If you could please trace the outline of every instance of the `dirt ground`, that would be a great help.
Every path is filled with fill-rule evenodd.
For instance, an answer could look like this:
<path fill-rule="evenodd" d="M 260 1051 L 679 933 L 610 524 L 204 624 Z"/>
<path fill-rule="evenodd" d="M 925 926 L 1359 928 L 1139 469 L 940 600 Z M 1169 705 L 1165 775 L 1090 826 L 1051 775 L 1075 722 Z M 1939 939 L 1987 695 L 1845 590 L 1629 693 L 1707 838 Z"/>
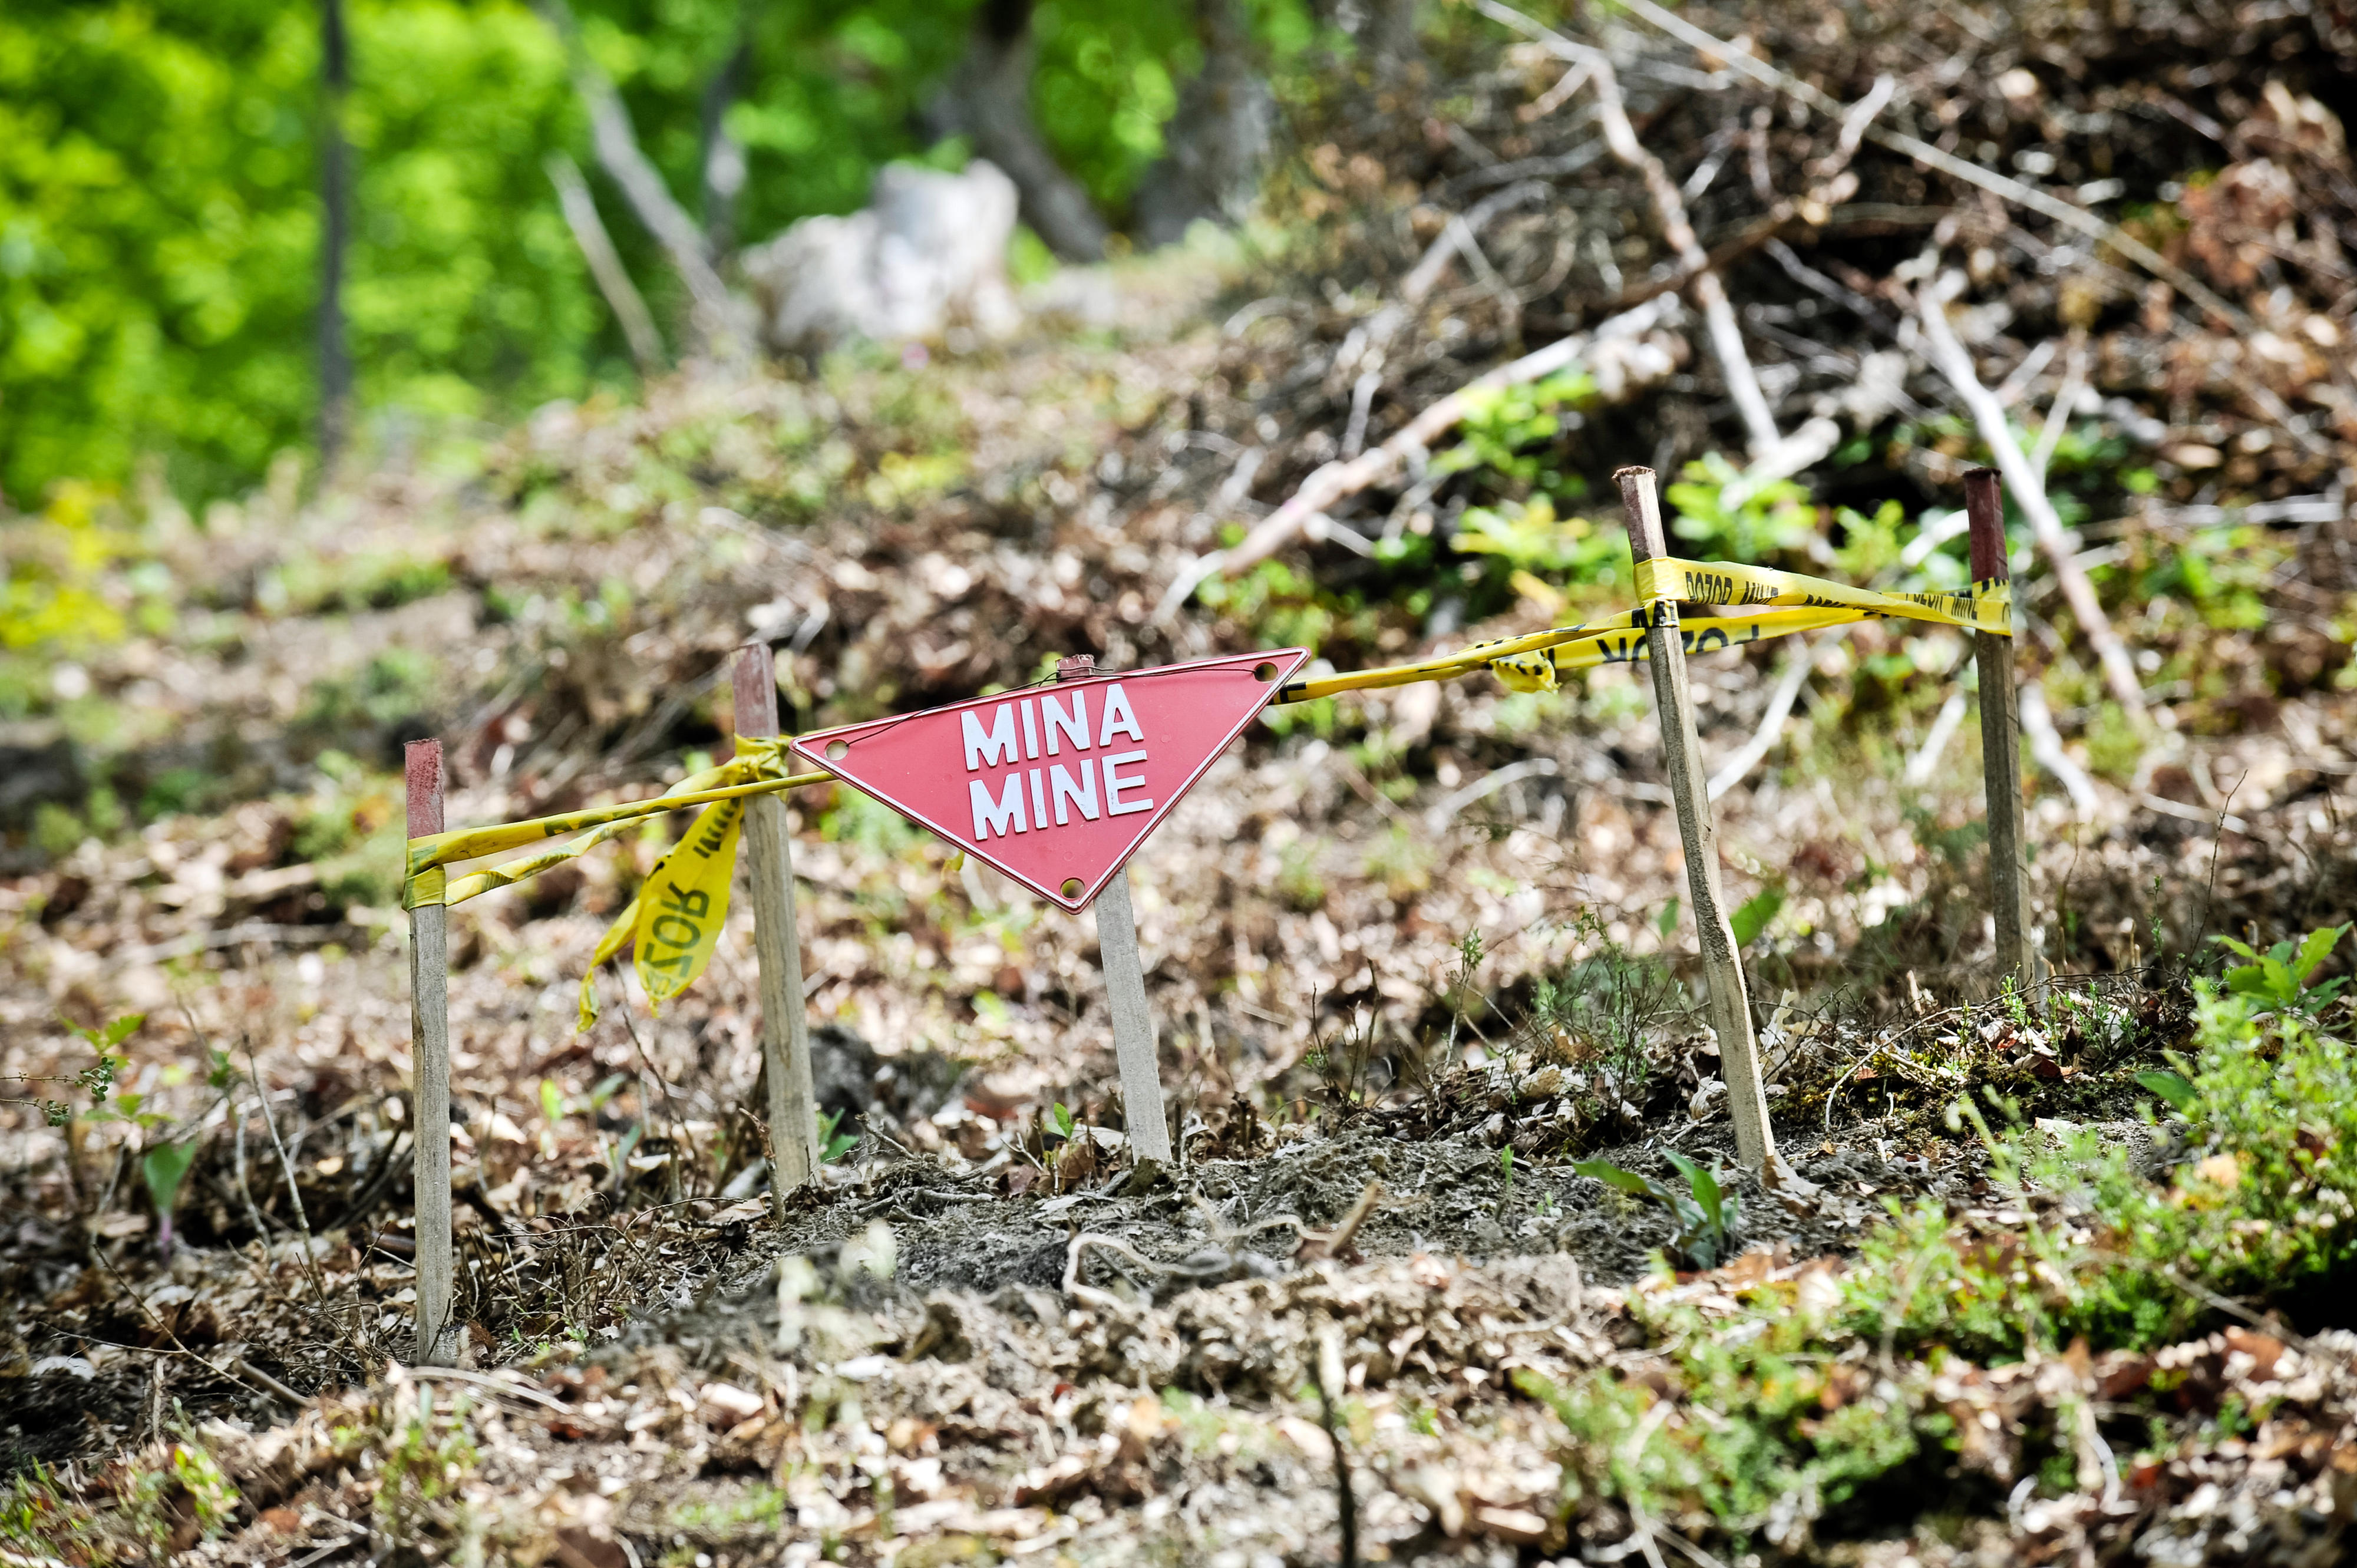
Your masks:
<path fill-rule="evenodd" d="M 803 731 L 1033 680 L 1047 660 L 1092 650 L 1107 671 L 1317 639 L 1345 668 L 1406 659 L 1620 606 L 1610 573 L 1395 580 L 1373 553 L 1511 507 L 1402 477 L 1275 571 L 1168 599 L 1227 536 L 1360 438 L 1643 285 L 1635 176 L 1565 198 L 1577 222 L 1534 209 L 1491 239 L 1496 270 L 1435 294 L 1374 383 L 1353 377 L 1374 311 L 1492 170 L 1569 156 L 1593 130 L 1519 112 L 1560 69 L 1527 53 L 1442 61 L 1511 160 L 1387 114 L 1357 160 L 1313 142 L 1287 199 L 1316 263 L 1278 277 L 1241 246 L 1068 272 L 1010 342 L 905 363 L 894 355 L 742 377 L 689 372 L 642 403 L 555 405 L 468 450 L 306 482 L 294 468 L 201 526 L 167 499 L 139 503 L 170 627 L 87 657 L 56 690 L 83 693 L 0 735 L 0 1068 L 73 1112 L 0 1105 L 0 1551 L 10 1563 L 1214 1563 L 1219 1568 L 1363 1560 L 1716 1565 L 1727 1521 L 1623 1507 L 1641 1422 L 1721 1434 L 1738 1414 L 1674 1359 L 1711 1336 L 1808 1320 L 1850 1280 L 1895 1205 L 1997 1238 L 2034 1204 L 1993 1180 L 1959 1098 L 2007 1101 L 2032 1134 L 2185 1156 L 2156 1134 L 2136 1078 L 2182 1046 L 2189 966 L 2233 933 L 2264 942 L 2357 917 L 2357 691 L 2348 688 L 2348 368 L 2324 352 L 2341 252 L 2280 239 L 2259 152 L 2346 165 L 2337 121 L 2285 94 L 2200 99 L 2245 129 L 2173 253 L 2222 269 L 2309 268 L 2249 300 L 2273 326 L 2263 375 L 2237 340 L 1988 204 L 1958 199 L 1938 242 L 1991 296 L 1973 344 L 2023 409 L 2092 379 L 2059 484 L 2108 505 L 2076 538 L 2139 656 L 2155 718 L 2135 733 L 2043 575 L 2024 588 L 2023 677 L 2053 695 L 2058 747 L 2028 773 L 2032 896 L 2056 984 L 2030 1009 L 1993 993 L 1977 725 L 1941 720 L 1970 664 L 1947 629 L 1867 625 L 1802 670 L 1800 697 L 1716 809 L 1731 901 L 1764 911 L 1746 958 L 1785 1170 L 1767 1187 L 1735 1166 L 1649 682 L 1609 668 L 1544 694 L 1486 676 L 1370 694 L 1254 727 L 1134 861 L 1140 938 L 1180 1152 L 1146 1180 L 1128 1158 L 1092 930 L 843 789 L 791 803 L 820 1097 L 841 1136 L 780 1219 L 762 1188 L 750 898 L 737 899 L 710 973 L 656 1015 L 627 972 L 595 975 L 601 1014 L 577 1031 L 590 951 L 680 824 L 459 909 L 450 922 L 461 1366 L 414 1368 L 400 745 L 446 742 L 455 826 L 639 799 L 726 752 L 729 650 L 776 645 L 788 724 Z M 1780 1497 L 1741 1520 L 1740 1567 L 2340 1561 L 2357 1517 L 2357 1355 L 2345 1303 L 2128 1357 L 2111 1350 L 1977 1367 L 1938 1348 L 1811 1350 L 1808 1430 L 1889 1409 L 1940 1447 L 1853 1498 Z M 1857 330 L 1758 254 L 1745 321 L 1786 424 L 1853 412 L 1898 266 L 1936 197 L 1904 160 L 1828 216 Z M 1631 460 L 1676 475 L 1732 429 L 1690 314 L 1647 338 L 1652 379 L 1564 413 L 1551 460 L 1600 495 Z M 1861 417 L 1810 525 L 1908 498 L 1895 551 L 1956 503 L 1965 424 L 1914 361 L 1891 372 L 1920 413 Z M 1754 156 L 1683 52 L 1620 47 L 1648 135 L 1791 173 L 1824 149 L 1780 122 Z M 2136 6 L 2082 22 L 2113 52 L 1981 128 L 2111 155 Z M 1777 650 L 1695 661 L 1706 761 L 1718 767 L 1764 732 Z M 1664 1207 L 1575 1170 L 1665 1175 L 1664 1151 L 1725 1172 L 1740 1205 L 1706 1260 Z M 1973 22 L 1888 27 L 1848 62 L 1861 90 Z M 173 1242 L 140 1174 L 154 1142 L 193 1140 Z M 99 1121 L 76 1031 L 137 1015 Z M 1760 47 L 1793 59 L 1816 25 L 1763 23 Z"/>

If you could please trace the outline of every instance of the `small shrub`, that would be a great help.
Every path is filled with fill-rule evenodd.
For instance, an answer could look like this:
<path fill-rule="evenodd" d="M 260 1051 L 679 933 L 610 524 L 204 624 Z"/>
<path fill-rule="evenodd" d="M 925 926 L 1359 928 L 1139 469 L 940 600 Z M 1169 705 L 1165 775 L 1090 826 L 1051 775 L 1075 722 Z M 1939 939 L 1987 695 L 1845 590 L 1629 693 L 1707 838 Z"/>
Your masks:
<path fill-rule="evenodd" d="M 1581 1069 L 1591 1085 L 1599 1075 L 1606 1080 L 1606 1092 L 1641 1103 L 1650 1089 L 1652 1075 L 1651 1036 L 1665 1026 L 1684 1020 L 1691 1011 L 1684 991 L 1661 958 L 1636 955 L 1612 939 L 1592 909 L 1581 913 L 1576 930 L 1589 944 L 1587 955 L 1534 983 L 1529 1024 L 1538 1054 L 1567 1068 Z"/>

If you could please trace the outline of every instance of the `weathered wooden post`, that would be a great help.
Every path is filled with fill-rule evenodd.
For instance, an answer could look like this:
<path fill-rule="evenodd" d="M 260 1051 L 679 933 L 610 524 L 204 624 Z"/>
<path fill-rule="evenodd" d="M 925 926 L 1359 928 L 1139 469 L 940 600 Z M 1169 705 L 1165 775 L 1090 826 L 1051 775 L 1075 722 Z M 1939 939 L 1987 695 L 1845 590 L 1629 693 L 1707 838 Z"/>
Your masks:
<path fill-rule="evenodd" d="M 1131 1148 L 1138 1157 L 1168 1165 L 1172 1154 L 1159 1076 L 1155 1023 L 1146 996 L 1128 872 L 1125 863 L 1105 884 L 1093 903 Z M 1093 673 L 1093 658 L 1084 655 L 1060 660 L 1058 682 L 1089 679 Z"/>
<path fill-rule="evenodd" d="M 1985 794 L 1989 845 L 1990 892 L 2000 982 L 2008 975 L 2025 993 L 2040 980 L 2027 870 L 2013 640 L 2007 636 L 1980 630 L 1975 633 L 1985 770 Z M 2009 574 L 1998 471 L 1983 467 L 1964 476 L 1972 577 L 1976 585 L 2007 582 Z"/>
<path fill-rule="evenodd" d="M 1679 825 L 1706 979 L 1710 1022 L 1717 1041 L 1740 1161 L 1753 1170 L 1762 1170 L 1775 1152 L 1745 979 L 1724 896 L 1716 837 L 1680 629 L 1677 600 L 1674 595 L 1640 607 L 1648 622 L 1648 650 L 1671 791 Z M 1631 466 L 1615 473 L 1621 492 L 1633 561 L 1640 564 L 1669 556 L 1651 468 Z"/>
<path fill-rule="evenodd" d="M 787 809 L 778 793 L 750 795 L 745 799 L 762 1025 L 773 1212 L 782 1220 L 786 1194 L 812 1181 L 820 1165 L 817 1116 L 802 970 Z M 753 642 L 737 649 L 732 671 L 736 733 L 748 738 L 776 736 L 780 729 L 773 654 L 767 643 Z"/>
<path fill-rule="evenodd" d="M 447 908 L 437 899 L 415 904 L 409 909 L 413 1043 L 414 1313 L 414 1360 L 418 1365 L 447 1361 L 439 1346 L 448 1325 L 454 1282 L 449 1110 L 450 1071 L 447 1008 Z M 445 786 L 441 741 L 425 738 L 405 746 L 407 834 L 412 839 L 445 832 Z M 430 875 L 437 891 L 444 875 L 437 867 Z"/>

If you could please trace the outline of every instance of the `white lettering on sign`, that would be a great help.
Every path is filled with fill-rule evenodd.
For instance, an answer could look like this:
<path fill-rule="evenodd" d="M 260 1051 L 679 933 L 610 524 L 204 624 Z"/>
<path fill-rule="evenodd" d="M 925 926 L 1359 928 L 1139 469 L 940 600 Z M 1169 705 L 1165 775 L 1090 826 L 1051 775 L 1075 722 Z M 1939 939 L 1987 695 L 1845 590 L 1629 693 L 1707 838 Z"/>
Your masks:
<path fill-rule="evenodd" d="M 969 781 L 974 842 L 1070 824 L 1075 807 L 1082 821 L 1151 811 L 1156 800 L 1134 796 L 1146 786 L 1143 775 L 1122 776 L 1116 769 L 1146 762 L 1148 753 L 1141 747 L 1103 758 L 1080 760 L 1077 777 L 1063 764 L 1017 770 L 990 782 Z M 1102 727 L 1092 743 L 1085 692 L 1071 692 L 1070 711 L 1054 696 L 1041 696 L 1047 756 L 1061 756 L 1066 744 L 1078 752 L 1111 745 L 1116 736 L 1144 743 L 1143 725 L 1120 683 L 1106 687 Z M 973 710 L 960 714 L 964 763 L 969 772 L 1039 757 L 1041 725 L 1031 700 L 996 705 L 987 732 Z"/>
<path fill-rule="evenodd" d="M 1099 746 L 1110 746 L 1114 735 L 1125 733 L 1132 739 L 1144 746 L 1146 738 L 1121 683 L 1115 682 L 1107 689 L 1104 716 L 1098 740 Z M 1108 793 L 1112 792 L 1112 785 L 1109 778 L 1107 783 Z"/>
<path fill-rule="evenodd" d="M 1040 704 L 1046 733 L 1047 757 L 1053 757 L 1060 755 L 1059 734 L 1071 743 L 1075 751 L 1092 750 L 1085 692 L 1076 691 L 1071 694 L 1072 711 L 1068 715 L 1053 695 L 1042 695 Z"/>
<path fill-rule="evenodd" d="M 982 780 L 973 780 L 969 785 L 974 821 L 973 836 L 977 843 L 986 840 L 994 829 L 1001 837 L 1028 831 L 1023 789 L 1023 774 L 1017 772 L 1006 776 L 1004 794 L 995 801 Z"/>
<path fill-rule="evenodd" d="M 1094 760 L 1085 759 L 1080 763 L 1080 777 L 1077 783 L 1062 764 L 1052 764 L 1049 769 L 1050 789 L 1054 802 L 1054 823 L 1060 826 L 1069 823 L 1068 806 L 1078 806 L 1083 820 L 1094 822 L 1100 819 Z M 1083 746 L 1089 745 L 1084 738 L 1079 743 Z"/>
<path fill-rule="evenodd" d="M 993 712 L 993 728 L 986 736 L 973 711 L 961 714 L 963 747 L 966 771 L 973 772 L 986 765 L 997 765 L 1017 760 L 1014 711 L 1012 703 L 1002 703 Z"/>
<path fill-rule="evenodd" d="M 1146 761 L 1148 753 L 1141 749 L 1113 755 L 1103 759 L 1103 768 L 1107 815 L 1128 814 L 1153 810 L 1155 803 L 1151 799 L 1125 802 L 1120 798 L 1125 789 L 1144 788 L 1144 776 L 1124 779 L 1115 770 L 1125 764 Z"/>
<path fill-rule="evenodd" d="M 1082 909 L 1241 732 L 1307 660 L 1306 650 L 1286 649 L 1114 675 L 1092 675 L 996 693 L 934 710 L 882 718 L 796 738 L 792 755 L 872 795 L 1063 909 Z"/>

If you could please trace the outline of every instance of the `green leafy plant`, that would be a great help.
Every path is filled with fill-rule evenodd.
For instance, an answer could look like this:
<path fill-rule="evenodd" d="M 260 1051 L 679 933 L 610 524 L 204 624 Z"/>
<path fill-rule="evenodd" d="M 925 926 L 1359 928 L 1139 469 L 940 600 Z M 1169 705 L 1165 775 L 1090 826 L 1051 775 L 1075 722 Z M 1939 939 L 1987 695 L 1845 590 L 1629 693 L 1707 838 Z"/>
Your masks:
<path fill-rule="evenodd" d="M 1717 1170 L 1707 1170 L 1676 1150 L 1663 1150 L 1664 1157 L 1684 1181 L 1684 1190 L 1600 1159 L 1575 1162 L 1571 1167 L 1576 1173 L 1596 1178 L 1632 1196 L 1653 1201 L 1670 1211 L 1678 1225 L 1670 1243 L 1670 1251 L 1692 1268 L 1711 1269 L 1733 1255 L 1733 1233 L 1740 1222 L 1740 1196 L 1724 1189 Z"/>
<path fill-rule="evenodd" d="M 157 1218 L 159 1251 L 168 1260 L 173 1247 L 173 1222 L 180 1187 L 196 1156 L 198 1139 L 191 1137 L 175 1141 L 151 1144 L 141 1156 L 141 1171 Z"/>
<path fill-rule="evenodd" d="M 1469 507 L 1461 517 L 1451 546 L 1460 553 L 1485 554 L 1502 559 L 1511 569 L 1560 575 L 1577 583 L 1608 582 L 1616 576 L 1625 551 L 1617 530 L 1600 529 L 1584 516 L 1558 517 L 1552 498 L 1541 494 L 1525 502 L 1504 502 L 1496 507 Z"/>
<path fill-rule="evenodd" d="M 1712 453 L 1685 466 L 1681 481 L 1668 485 L 1664 496 L 1676 513 L 1671 532 L 1702 547 L 1702 554 L 1754 564 L 1775 553 L 1794 548 L 1810 532 L 1813 520 L 1805 488 L 1787 478 L 1750 488 L 1742 483 L 1742 471 L 1721 454 Z"/>
<path fill-rule="evenodd" d="M 1429 471 L 1446 475 L 1485 467 L 1510 483 L 1576 496 L 1586 487 L 1576 476 L 1567 478 L 1550 466 L 1555 436 L 1580 423 L 1578 406 L 1594 400 L 1594 381 L 1583 371 L 1572 370 L 1523 385 L 1480 390 L 1467 396 L 1468 412 L 1458 442 L 1433 459 Z"/>
<path fill-rule="evenodd" d="M 467 1418 L 469 1402 L 462 1392 L 448 1415 L 438 1414 L 431 1388 L 418 1389 L 414 1414 L 403 1419 L 389 1407 L 385 1412 L 388 1428 L 382 1444 L 382 1478 L 372 1505 L 375 1522 L 386 1539 L 404 1541 L 463 1542 L 476 1547 L 471 1555 L 479 1562 L 481 1524 L 462 1489 L 480 1456 Z"/>
<path fill-rule="evenodd" d="M 2141 1087 L 2163 1100 L 2179 1112 L 2191 1112 L 2197 1099 L 2197 1092 L 2192 1083 L 2179 1073 L 2169 1070 L 2141 1071 L 2135 1075 L 2135 1081 Z"/>
<path fill-rule="evenodd" d="M 1781 910 L 1786 898 L 1781 886 L 1770 886 L 1737 908 L 1732 913 L 1730 923 L 1738 948 L 1748 946 L 1760 935 Z"/>
<path fill-rule="evenodd" d="M 839 1110 L 821 1113 L 819 1125 L 822 1163 L 835 1163 L 849 1154 L 859 1143 L 857 1133 L 839 1130 L 843 1114 Z"/>
<path fill-rule="evenodd" d="M 1051 1103 L 1049 1114 L 1050 1124 L 1057 1134 L 1069 1141 L 1075 1137 L 1077 1133 L 1077 1123 L 1071 1112 L 1060 1101 Z"/>
<path fill-rule="evenodd" d="M 1575 922 L 1575 932 L 1587 950 L 1584 956 L 1534 982 L 1529 1019 L 1542 1052 L 1573 1071 L 1581 1093 L 1598 1101 L 1590 1110 L 1617 1109 L 1622 1100 L 1641 1103 L 1647 1097 L 1652 1074 L 1651 1040 L 1660 1027 L 1687 1012 L 1686 997 L 1674 974 L 1658 956 L 1634 954 L 1615 940 L 1595 911 L 1585 908 Z"/>
<path fill-rule="evenodd" d="M 2297 946 L 2290 940 L 2279 941 L 2263 954 L 2243 941 L 2222 935 L 2212 939 L 2248 962 L 2227 970 L 2223 978 L 2230 993 L 2261 1001 L 2271 1008 L 2317 1015 L 2341 993 L 2347 983 L 2346 975 L 2311 986 L 2310 978 L 2351 928 L 2345 925 L 2311 930 Z"/>

